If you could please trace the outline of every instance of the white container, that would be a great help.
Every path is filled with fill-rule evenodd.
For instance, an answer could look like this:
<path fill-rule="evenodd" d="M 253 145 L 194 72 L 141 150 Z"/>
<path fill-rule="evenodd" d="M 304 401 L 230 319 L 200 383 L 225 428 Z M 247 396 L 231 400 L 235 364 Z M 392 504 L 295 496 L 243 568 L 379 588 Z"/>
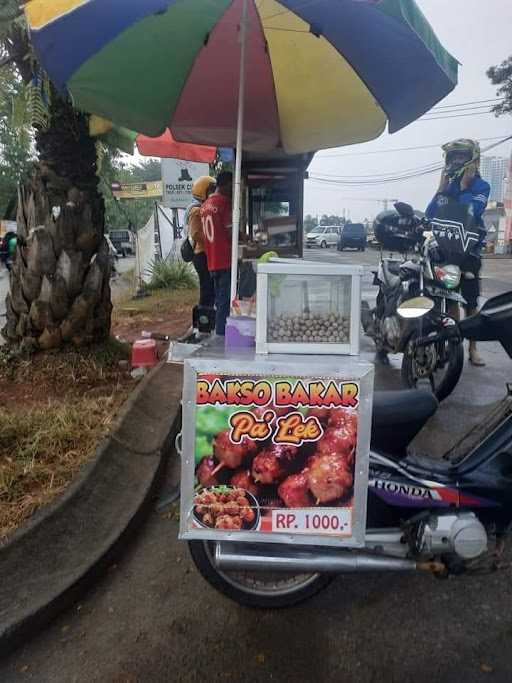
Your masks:
<path fill-rule="evenodd" d="M 281 259 L 258 265 L 257 274 L 257 306 L 256 351 L 263 354 L 272 353 L 359 355 L 360 318 L 362 266 L 326 265 L 303 261 L 294 261 Z"/>

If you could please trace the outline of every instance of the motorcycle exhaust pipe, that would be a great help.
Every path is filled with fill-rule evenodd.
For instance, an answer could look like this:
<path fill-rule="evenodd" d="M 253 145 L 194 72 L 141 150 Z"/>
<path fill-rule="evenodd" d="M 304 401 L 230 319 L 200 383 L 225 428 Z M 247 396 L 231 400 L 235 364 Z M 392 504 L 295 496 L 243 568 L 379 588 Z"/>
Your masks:
<path fill-rule="evenodd" d="M 218 570 L 299 572 L 312 573 L 381 572 L 399 572 L 414 571 L 419 568 L 416 561 L 362 552 L 319 548 L 305 549 L 274 545 L 261 545 L 218 542 L 216 546 L 214 561 Z"/>

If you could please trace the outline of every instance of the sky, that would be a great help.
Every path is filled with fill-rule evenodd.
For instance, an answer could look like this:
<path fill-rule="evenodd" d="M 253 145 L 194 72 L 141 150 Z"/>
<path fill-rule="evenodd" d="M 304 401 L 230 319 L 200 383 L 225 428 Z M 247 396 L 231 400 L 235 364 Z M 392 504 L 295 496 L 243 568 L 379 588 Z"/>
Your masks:
<path fill-rule="evenodd" d="M 496 97 L 496 89 L 485 74 L 489 66 L 499 64 L 512 53 L 512 0 L 416 0 L 444 46 L 460 63 L 458 84 L 451 94 L 435 106 L 444 106 L 492 99 Z M 359 176 L 399 172 L 442 161 L 441 143 L 457 138 L 490 138 L 512 136 L 512 115 L 496 118 L 493 113 L 434 121 L 419 120 L 392 135 L 385 133 L 377 140 L 357 145 L 319 152 L 310 165 L 309 173 L 346 176 Z M 383 207 L 382 199 L 397 199 L 408 202 L 418 209 L 424 210 L 439 182 L 439 172 L 422 177 L 366 187 L 343 187 L 325 186 L 311 180 L 305 182 L 304 213 L 313 215 L 346 213 L 353 221 L 373 218 Z M 508 142 L 488 152 L 489 155 L 509 157 L 512 145 Z M 397 148 L 436 145 L 433 149 L 393 152 Z M 481 142 L 483 148 L 496 141 Z"/>

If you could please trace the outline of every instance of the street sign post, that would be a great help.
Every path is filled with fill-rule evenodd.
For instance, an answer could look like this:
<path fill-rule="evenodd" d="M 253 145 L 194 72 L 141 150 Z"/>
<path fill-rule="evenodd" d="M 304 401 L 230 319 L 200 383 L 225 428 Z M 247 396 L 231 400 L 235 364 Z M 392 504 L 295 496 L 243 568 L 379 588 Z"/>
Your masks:
<path fill-rule="evenodd" d="M 190 162 L 176 159 L 164 158 L 162 162 L 163 204 L 167 207 L 173 209 L 186 209 L 192 201 L 192 184 L 196 178 L 209 174 L 209 165 L 205 163 Z"/>

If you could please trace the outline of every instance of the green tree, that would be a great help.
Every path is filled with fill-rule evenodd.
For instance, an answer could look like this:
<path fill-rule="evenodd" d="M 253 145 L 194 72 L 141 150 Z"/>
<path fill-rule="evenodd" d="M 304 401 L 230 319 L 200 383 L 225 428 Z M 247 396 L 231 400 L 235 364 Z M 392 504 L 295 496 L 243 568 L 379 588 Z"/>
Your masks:
<path fill-rule="evenodd" d="M 130 227 L 135 230 L 139 230 L 146 224 L 154 209 L 155 200 L 151 198 L 143 199 L 117 200 L 112 193 L 111 186 L 114 181 L 125 183 L 135 183 L 156 181 L 161 180 L 161 162 L 150 158 L 137 165 L 127 165 L 118 153 L 107 150 L 102 159 L 100 189 L 103 195 L 105 203 L 105 224 L 107 230 Z"/>
<path fill-rule="evenodd" d="M 320 225 L 324 225 L 337 226 L 344 224 L 344 220 L 342 217 L 335 215 L 329 215 L 323 214 L 320 220 Z"/>
<path fill-rule="evenodd" d="M 10 276 L 10 291 L 6 300 L 6 324 L 2 332 L 7 341 L 29 350 L 58 347 L 67 342 L 79 345 L 103 340 L 109 335 L 111 322 L 110 263 L 108 247 L 104 239 L 104 200 L 98 189 L 97 158 L 97 142 L 89 135 L 89 115 L 73 108 L 71 101 L 57 92 L 40 68 L 31 47 L 27 30 L 16 1 L 2 0 L 0 4 L 0 67 L 14 69 L 27 90 L 26 100 L 35 132 L 34 137 L 38 161 L 30 178 L 20 190 L 17 212 L 18 242 L 15 263 Z"/>
<path fill-rule="evenodd" d="M 27 177 L 31 164 L 32 156 L 32 142 L 30 128 L 24 122 L 18 123 L 15 120 L 13 104 L 22 98 L 23 85 L 12 67 L 6 66 L 0 70 L 0 218 L 14 219 L 15 215 L 18 184 Z"/>
<path fill-rule="evenodd" d="M 493 66 L 488 69 L 487 74 L 493 84 L 500 86 L 497 91 L 497 95 L 504 100 L 493 107 L 494 113 L 498 116 L 512 112 L 512 55 L 498 66 Z"/>
<path fill-rule="evenodd" d="M 304 219 L 303 225 L 304 229 L 304 233 L 307 233 L 311 231 L 317 224 L 316 218 L 309 214 L 307 214 Z"/>

